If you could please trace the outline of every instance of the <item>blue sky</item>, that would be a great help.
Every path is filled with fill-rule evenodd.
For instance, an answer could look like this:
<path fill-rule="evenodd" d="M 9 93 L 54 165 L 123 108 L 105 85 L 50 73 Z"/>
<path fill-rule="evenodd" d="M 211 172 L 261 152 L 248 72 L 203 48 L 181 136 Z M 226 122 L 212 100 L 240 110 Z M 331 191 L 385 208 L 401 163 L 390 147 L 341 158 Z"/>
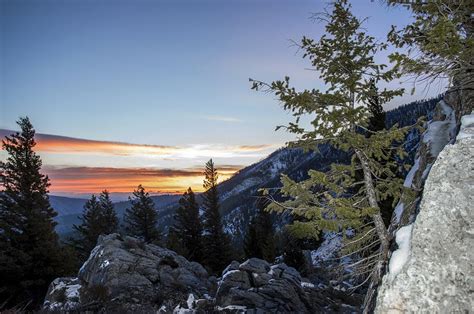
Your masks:
<path fill-rule="evenodd" d="M 298 40 L 304 35 L 316 38 L 322 34 L 323 26 L 310 20 L 311 13 L 322 11 L 328 4 L 322 1 L 290 0 L 169 1 L 155 0 L 116 1 L 96 0 L 46 1 L 2 0 L 0 4 L 0 129 L 16 129 L 15 122 L 19 116 L 29 115 L 38 132 L 84 139 L 158 145 L 193 147 L 235 147 L 245 145 L 272 145 L 266 150 L 243 159 L 237 155 L 228 159 L 217 157 L 220 163 L 245 165 L 255 161 L 293 137 L 283 132 L 274 132 L 275 126 L 289 121 L 292 117 L 283 111 L 273 96 L 250 90 L 249 77 L 270 81 L 289 75 L 297 87 L 322 87 L 314 72 L 305 70 L 308 65 L 291 45 L 290 39 Z M 368 16 L 367 31 L 382 40 L 392 24 L 403 25 L 410 20 L 408 11 L 401 8 L 389 8 L 380 1 L 352 1 L 356 16 Z M 96 163 L 99 158 L 47 153 L 45 157 L 46 164 L 72 166 L 86 163 L 89 167 L 100 166 L 108 162 Z M 202 162 L 201 158 L 175 163 L 162 161 L 150 162 L 147 166 L 173 168 L 192 167 Z M 439 93 L 440 89 L 431 89 L 428 93 L 402 97 L 393 101 L 392 106 Z M 124 163 L 110 159 L 110 166 L 140 166 L 147 157 L 131 159 Z"/>

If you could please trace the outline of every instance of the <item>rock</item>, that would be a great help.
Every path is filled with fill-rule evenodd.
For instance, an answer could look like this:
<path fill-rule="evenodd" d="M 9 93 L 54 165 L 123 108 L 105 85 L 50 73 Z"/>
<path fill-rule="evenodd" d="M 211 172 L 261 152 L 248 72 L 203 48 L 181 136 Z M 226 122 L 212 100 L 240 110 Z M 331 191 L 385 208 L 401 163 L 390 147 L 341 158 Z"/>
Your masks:
<path fill-rule="evenodd" d="M 397 206 L 394 211 L 389 229 L 389 233 L 393 236 L 400 227 L 406 225 L 411 224 L 418 211 L 423 189 L 427 176 L 439 153 L 446 144 L 454 142 L 456 134 L 455 133 L 457 121 L 455 115 L 457 111 L 452 109 L 452 102 L 441 100 L 435 107 L 433 119 L 427 124 L 427 128 L 421 138 L 415 159 L 415 162 L 403 185 L 413 189 L 403 193 Z"/>
<path fill-rule="evenodd" d="M 301 276 L 295 269 L 284 264 L 280 264 L 272 266 L 265 261 L 256 258 L 252 258 L 239 265 L 238 269 L 234 269 L 236 265 L 225 272 L 219 284 L 216 296 L 216 304 L 219 309 L 224 309 L 228 310 L 232 308 L 239 310 L 245 309 L 246 312 L 254 313 L 275 312 L 287 312 L 312 313 L 315 309 L 311 307 L 307 294 L 301 285 Z"/>
<path fill-rule="evenodd" d="M 118 233 L 99 237 L 97 245 L 91 253 L 88 259 L 81 268 L 77 279 L 57 279 L 51 284 L 45 303 L 45 307 L 51 308 L 54 303 L 57 310 L 74 309 L 73 302 L 59 302 L 57 293 L 60 286 L 70 287 L 77 284 L 81 287 L 75 307 L 79 308 L 85 304 L 93 303 L 97 304 L 96 310 L 104 310 L 108 312 L 127 312 L 132 311 L 155 312 L 164 306 L 168 309 L 172 309 L 182 302 L 186 302 L 190 293 L 199 298 L 210 292 L 213 288 L 206 270 L 198 263 L 190 262 L 183 257 L 172 251 L 150 244 L 145 244 L 136 239 L 129 237 L 122 238 Z"/>
<path fill-rule="evenodd" d="M 236 261 L 233 261 L 223 270 L 222 275 L 223 275 L 228 272 L 234 270 L 238 270 L 240 265 L 240 263 Z"/>
<path fill-rule="evenodd" d="M 210 276 L 200 264 L 188 261 L 174 252 L 155 245 L 145 244 L 136 239 L 128 237 L 122 238 L 118 233 L 100 237 L 96 246 L 80 270 L 77 278 L 58 278 L 51 283 L 43 307 L 44 312 L 94 312 L 117 313 L 209 313 L 220 311 L 227 313 L 264 313 L 271 312 L 286 313 L 290 312 L 301 313 L 324 312 L 333 295 L 318 291 L 314 284 L 307 280 L 303 283 L 300 274 L 293 268 L 283 263 L 272 265 L 263 260 L 252 258 L 241 264 L 234 261 L 225 270 L 221 279 Z M 347 310 L 337 306 L 334 301 L 330 308 L 338 311 Z M 353 311 L 355 307 L 348 307 Z"/>
<path fill-rule="evenodd" d="M 47 292 L 44 304 L 44 308 L 51 311 L 66 310 L 71 310 L 77 308 L 79 305 L 80 300 L 79 298 L 81 286 L 77 278 L 65 277 L 57 278 L 51 283 Z"/>
<path fill-rule="evenodd" d="M 398 274 L 389 272 L 384 277 L 378 293 L 375 313 L 388 313 L 420 312 L 433 313 L 458 312 L 469 313 L 474 307 L 474 285 L 472 281 L 474 254 L 473 248 L 474 225 L 474 138 L 468 137 L 457 141 L 454 145 L 447 145 L 436 160 L 426 181 L 418 215 L 413 225 L 410 244 L 411 248 L 407 259 L 402 261 Z"/>
<path fill-rule="evenodd" d="M 267 273 L 270 269 L 270 264 L 267 262 L 261 259 L 255 258 L 250 258 L 239 266 L 239 270 L 246 271 L 256 273 Z"/>

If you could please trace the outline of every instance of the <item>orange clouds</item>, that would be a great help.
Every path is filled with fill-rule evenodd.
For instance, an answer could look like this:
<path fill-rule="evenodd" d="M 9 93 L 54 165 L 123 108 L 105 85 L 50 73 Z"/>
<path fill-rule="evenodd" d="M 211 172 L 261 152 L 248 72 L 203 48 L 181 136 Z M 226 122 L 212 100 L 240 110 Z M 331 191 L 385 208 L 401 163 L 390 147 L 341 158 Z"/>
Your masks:
<path fill-rule="evenodd" d="M 159 156 L 163 158 L 182 158 L 186 159 L 200 157 L 228 157 L 238 155 L 264 151 L 274 147 L 274 145 L 267 144 L 259 145 L 235 145 L 231 146 L 217 145 L 197 145 L 177 146 L 137 144 L 120 142 L 91 140 L 54 135 L 37 133 L 36 136 L 37 145 L 34 149 L 40 152 L 75 154 L 79 153 L 92 154 L 103 154 L 124 156 L 137 155 Z M 0 137 L 2 138 L 13 133 L 11 130 L 0 129 Z"/>
<path fill-rule="evenodd" d="M 73 193 L 95 193 L 106 188 L 111 192 L 130 192 L 141 184 L 151 192 L 170 193 L 182 193 L 187 187 L 191 187 L 196 191 L 202 191 L 203 169 L 199 168 L 185 169 L 180 170 L 172 169 L 127 168 L 85 167 L 69 167 L 65 168 L 51 167 L 44 167 L 43 171 L 50 177 L 52 184 L 50 188 L 50 192 Z M 220 181 L 227 179 L 243 167 L 229 165 L 218 168 L 220 176 Z"/>
<path fill-rule="evenodd" d="M 39 152 L 44 163 L 43 172 L 49 175 L 51 181 L 50 192 L 58 194 L 84 194 L 97 193 L 104 189 L 117 193 L 129 193 L 141 183 L 150 193 L 181 193 L 190 186 L 197 192 L 202 191 L 203 169 L 193 165 L 203 165 L 212 157 L 216 163 L 219 174 L 219 181 L 226 180 L 243 167 L 233 164 L 248 164 L 262 158 L 274 149 L 274 145 L 240 145 L 200 144 L 180 146 L 150 145 L 135 144 L 120 142 L 92 140 L 37 133 L 35 138 L 38 145 L 33 149 Z M 0 129 L 0 137 L 6 137 L 15 131 Z M 0 152 L 0 159 L 6 156 L 6 152 Z"/>

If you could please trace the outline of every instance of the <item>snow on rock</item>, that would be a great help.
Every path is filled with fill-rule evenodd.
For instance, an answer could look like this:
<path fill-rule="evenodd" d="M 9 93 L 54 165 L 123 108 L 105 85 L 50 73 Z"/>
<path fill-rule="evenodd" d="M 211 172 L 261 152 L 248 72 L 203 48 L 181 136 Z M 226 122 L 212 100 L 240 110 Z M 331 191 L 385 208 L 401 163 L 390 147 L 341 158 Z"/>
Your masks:
<path fill-rule="evenodd" d="M 414 225 L 410 224 L 399 229 L 396 234 L 396 242 L 398 246 L 398 249 L 392 253 L 389 265 L 389 272 L 391 276 L 395 277 L 400 271 L 406 263 L 409 257 L 410 253 L 410 246 L 411 234 L 413 226 Z"/>
<path fill-rule="evenodd" d="M 404 210 L 404 203 L 400 201 L 397 205 L 394 210 L 394 212 L 396 219 L 396 223 L 399 223 Z"/>
<path fill-rule="evenodd" d="M 449 143 L 456 129 L 456 121 L 455 114 L 454 110 L 449 107 L 442 99 L 439 104 L 440 105 L 442 113 L 447 117 L 443 120 L 439 121 L 431 121 L 428 125 L 428 127 L 423 137 L 423 142 L 429 143 L 431 156 L 436 157 L 441 151 L 445 145 Z"/>
<path fill-rule="evenodd" d="M 311 288 L 315 288 L 315 285 L 313 283 L 307 282 L 301 282 L 301 286 L 304 287 Z"/>
<path fill-rule="evenodd" d="M 43 307 L 45 310 L 52 311 L 67 310 L 71 310 L 75 308 L 79 305 L 80 299 L 80 290 L 82 286 L 77 278 L 61 277 L 63 278 L 57 278 L 51 283 L 47 293 Z"/>
<path fill-rule="evenodd" d="M 317 266 L 323 262 L 328 261 L 328 259 L 334 256 L 336 252 L 340 249 L 342 245 L 342 241 L 341 236 L 335 233 L 331 232 L 324 234 L 324 240 L 320 246 L 317 250 L 311 252 L 311 258 L 313 265 Z"/>
<path fill-rule="evenodd" d="M 411 188 L 414 177 L 419 168 L 420 164 L 420 158 L 417 158 L 413 166 L 410 170 L 406 177 L 404 182 L 404 186 L 408 188 Z"/>
<path fill-rule="evenodd" d="M 406 248 L 408 230 L 404 230 L 396 239 L 400 241 L 401 253 L 392 255 L 395 261 L 390 261 L 390 273 L 385 275 L 378 291 L 375 313 L 404 313 L 408 312 L 439 313 L 470 313 L 474 307 L 474 283 L 471 278 L 474 271 L 474 250 L 472 250 L 474 233 L 474 137 L 468 137 L 444 148 L 434 163 L 425 184 L 419 210 L 411 234 L 411 249 L 408 259 L 403 258 L 406 252 Z M 403 267 L 396 267 L 405 260 Z M 391 275 L 397 272 L 396 276 Z"/>
<path fill-rule="evenodd" d="M 190 307 L 190 310 L 193 306 L 193 302 L 194 304 L 195 298 L 194 296 L 191 292 L 191 295 L 190 293 L 186 302 L 189 309 Z"/>
<path fill-rule="evenodd" d="M 457 141 L 467 138 L 471 138 L 474 137 L 474 112 L 469 115 L 466 115 L 461 118 L 461 125 L 460 130 L 456 138 Z"/>

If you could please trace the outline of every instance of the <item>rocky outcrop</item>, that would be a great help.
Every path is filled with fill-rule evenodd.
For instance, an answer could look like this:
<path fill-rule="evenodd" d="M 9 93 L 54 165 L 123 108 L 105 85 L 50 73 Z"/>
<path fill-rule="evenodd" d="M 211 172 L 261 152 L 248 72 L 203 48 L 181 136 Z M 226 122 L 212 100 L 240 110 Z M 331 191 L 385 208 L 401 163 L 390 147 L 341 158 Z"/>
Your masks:
<path fill-rule="evenodd" d="M 100 237 L 96 246 L 89 257 L 80 270 L 77 278 L 58 278 L 51 284 L 44 303 L 45 309 L 56 310 L 104 310 L 108 312 L 130 312 L 134 311 L 149 312 L 155 312 L 160 309 L 172 309 L 181 303 L 186 303 L 190 293 L 199 298 L 205 298 L 213 291 L 213 281 L 206 271 L 200 264 L 189 261 L 172 251 L 150 244 L 145 244 L 134 238 L 128 237 L 122 238 L 118 233 Z"/>
<path fill-rule="evenodd" d="M 412 223 L 418 211 L 425 181 L 429 173 L 432 166 L 441 150 L 448 144 L 454 142 L 456 133 L 456 111 L 442 99 L 435 108 L 432 120 L 428 122 L 426 129 L 421 138 L 413 166 L 407 175 L 404 184 L 405 187 L 409 189 L 404 193 L 395 209 L 389 229 L 389 233 L 393 235 L 402 226 Z"/>
<path fill-rule="evenodd" d="M 447 145 L 439 155 L 430 172 L 425 184 L 419 212 L 413 225 L 400 229 L 396 236 L 399 248 L 392 256 L 389 266 L 389 272 L 385 275 L 377 296 L 376 313 L 387 313 L 422 312 L 433 313 L 456 312 L 470 312 L 474 307 L 473 297 L 474 285 L 472 281 L 474 254 L 472 249 L 474 233 L 474 138 L 468 134 L 474 134 L 470 128 L 474 129 L 474 115 L 463 119 L 468 125 L 461 126 L 467 136 L 459 137 L 454 145 Z"/>
<path fill-rule="evenodd" d="M 284 264 L 271 265 L 263 260 L 252 258 L 241 264 L 234 262 L 224 271 L 216 296 L 216 302 L 220 307 L 224 308 L 228 306 L 240 306 L 257 311 L 286 312 L 293 312 L 308 313 L 313 312 L 305 291 L 301 284 L 301 276 L 295 269 Z"/>
<path fill-rule="evenodd" d="M 189 261 L 174 252 L 155 245 L 146 244 L 134 238 L 113 234 L 100 237 L 96 246 L 80 270 L 77 278 L 57 278 L 50 285 L 43 307 L 45 312 L 83 312 L 87 311 L 113 313 L 207 313 L 211 312 L 254 313 L 272 312 L 287 313 L 304 313 L 325 312 L 356 313 L 362 299 L 321 284 L 315 285 L 302 277 L 295 269 L 284 264 L 271 265 L 263 260 L 252 258 L 242 263 L 234 261 L 224 270 L 220 279 L 210 276 L 200 264 Z"/>

